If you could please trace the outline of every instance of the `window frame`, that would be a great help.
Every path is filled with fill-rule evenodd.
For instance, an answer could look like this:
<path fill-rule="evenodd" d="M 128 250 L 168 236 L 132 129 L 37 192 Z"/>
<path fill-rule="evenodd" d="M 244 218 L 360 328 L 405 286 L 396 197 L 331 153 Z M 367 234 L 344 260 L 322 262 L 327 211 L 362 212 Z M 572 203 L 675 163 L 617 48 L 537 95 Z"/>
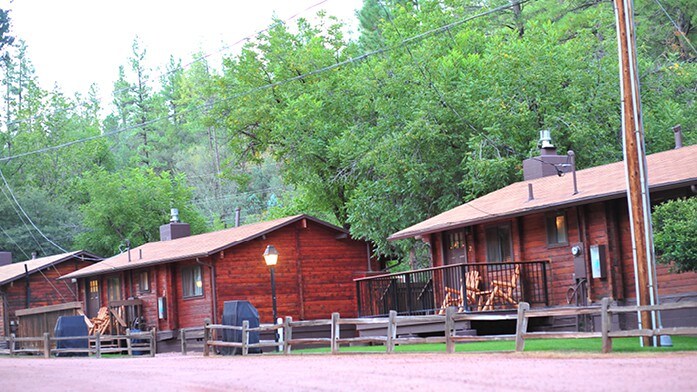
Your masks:
<path fill-rule="evenodd" d="M 485 227 L 484 233 L 486 249 L 486 263 L 511 263 L 515 261 L 515 258 L 513 246 L 513 233 L 512 226 L 511 222 L 503 222 L 505 223 L 494 224 L 486 226 Z M 500 260 L 492 260 L 492 256 L 490 253 L 490 239 L 489 234 L 492 229 L 496 229 L 496 239 L 499 244 L 499 250 L 504 249 L 501 247 L 500 240 L 501 238 L 499 233 L 501 229 L 506 229 L 508 232 L 508 250 L 510 257 L 510 261 L 503 260 L 503 256 Z"/>
<path fill-rule="evenodd" d="M 150 293 L 151 291 L 150 278 L 150 271 L 146 270 L 138 272 L 138 288 L 140 293 Z M 143 284 L 145 281 L 145 285 Z M 145 288 L 142 286 L 146 286 Z"/>
<path fill-rule="evenodd" d="M 565 211 L 560 210 L 551 212 L 545 214 L 545 229 L 546 243 L 548 248 L 562 247 L 569 245 L 569 235 L 567 215 Z M 556 221 L 558 217 L 563 217 L 564 229 L 564 241 L 559 241 L 559 233 L 557 223 Z M 552 242 L 552 236 L 556 237 Z"/>
<path fill-rule="evenodd" d="M 199 298 L 204 296 L 202 270 L 200 265 L 181 267 L 182 298 L 186 299 L 191 298 Z M 200 281 L 200 286 L 196 283 Z M 200 292 L 196 291 L 200 290 Z"/>
<path fill-rule="evenodd" d="M 113 301 L 118 301 L 123 300 L 123 294 L 122 281 L 121 276 L 117 275 L 107 277 L 107 300 L 109 303 Z M 118 298 L 112 298 L 117 294 Z"/>

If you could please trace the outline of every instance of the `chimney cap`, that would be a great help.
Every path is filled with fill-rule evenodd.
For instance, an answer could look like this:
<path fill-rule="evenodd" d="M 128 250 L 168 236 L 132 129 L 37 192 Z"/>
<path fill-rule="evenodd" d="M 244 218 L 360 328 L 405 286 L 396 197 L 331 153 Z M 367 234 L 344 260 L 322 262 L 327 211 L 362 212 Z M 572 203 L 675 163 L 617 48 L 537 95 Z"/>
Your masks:
<path fill-rule="evenodd" d="M 543 130 L 541 131 L 540 132 L 540 139 L 538 143 L 539 148 L 544 149 L 553 149 L 556 147 L 552 144 L 551 133 L 549 130 Z"/>
<path fill-rule="evenodd" d="M 171 217 L 170 222 L 173 223 L 179 223 L 180 221 L 179 216 L 179 212 L 177 208 L 172 208 L 171 211 Z"/>

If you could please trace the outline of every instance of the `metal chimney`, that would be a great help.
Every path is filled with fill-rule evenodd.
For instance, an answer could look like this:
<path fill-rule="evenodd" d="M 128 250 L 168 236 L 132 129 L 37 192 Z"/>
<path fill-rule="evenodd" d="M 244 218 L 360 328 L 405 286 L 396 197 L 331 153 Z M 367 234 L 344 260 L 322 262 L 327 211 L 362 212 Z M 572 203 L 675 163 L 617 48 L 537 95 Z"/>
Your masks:
<path fill-rule="evenodd" d="M 555 146 L 552 144 L 551 133 L 549 130 L 544 130 L 540 131 L 540 139 L 538 143 L 538 144 L 542 150 L 549 149 L 555 149 Z"/>
<path fill-rule="evenodd" d="M 171 217 L 170 222 L 173 223 L 178 223 L 180 222 L 178 209 L 176 208 L 172 208 L 171 211 Z"/>
<path fill-rule="evenodd" d="M 673 128 L 675 140 L 675 149 L 678 149 L 683 147 L 682 133 L 681 126 L 680 124 L 677 125 L 673 127 Z"/>
<path fill-rule="evenodd" d="M 7 251 L 3 251 L 1 252 L 0 253 L 0 266 L 7 265 L 12 263 L 12 253 Z"/>
<path fill-rule="evenodd" d="M 235 212 L 235 227 L 239 227 L 240 225 L 240 215 L 241 209 L 240 207 L 236 207 Z"/>

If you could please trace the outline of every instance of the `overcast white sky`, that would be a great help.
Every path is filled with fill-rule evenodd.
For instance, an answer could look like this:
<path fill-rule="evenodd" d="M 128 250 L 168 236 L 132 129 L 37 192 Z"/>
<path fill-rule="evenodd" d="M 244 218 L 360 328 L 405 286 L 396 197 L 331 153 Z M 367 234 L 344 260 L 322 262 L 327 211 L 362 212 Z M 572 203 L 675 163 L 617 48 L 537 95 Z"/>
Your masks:
<path fill-rule="evenodd" d="M 86 93 L 91 83 L 97 83 L 101 95 L 108 102 L 120 65 L 126 65 L 134 38 L 138 36 L 145 47 L 154 80 L 161 73 L 157 67 L 165 67 L 170 55 L 183 59 L 184 64 L 188 63 L 195 53 L 214 53 L 268 26 L 273 15 L 285 20 L 297 14 L 302 17 L 311 18 L 321 9 L 351 24 L 354 31 L 356 26 L 354 11 L 362 6 L 362 0 L 256 0 L 246 1 L 202 0 L 190 1 L 168 0 L 0 0 L 0 8 L 11 10 L 12 34 L 26 42 L 30 58 L 43 88 L 52 89 L 55 83 L 68 95 L 78 92 Z M 210 64 L 219 68 L 219 59 L 213 59 Z"/>

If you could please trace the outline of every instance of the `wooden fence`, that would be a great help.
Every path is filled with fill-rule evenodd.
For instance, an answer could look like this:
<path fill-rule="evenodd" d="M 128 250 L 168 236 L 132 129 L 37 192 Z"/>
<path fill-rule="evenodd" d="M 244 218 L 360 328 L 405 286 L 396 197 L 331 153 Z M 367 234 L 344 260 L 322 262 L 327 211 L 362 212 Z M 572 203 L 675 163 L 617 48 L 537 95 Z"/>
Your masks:
<path fill-rule="evenodd" d="M 147 353 L 151 356 L 155 356 L 156 348 L 156 336 L 154 330 L 143 332 L 132 332 L 128 329 L 125 335 L 102 335 L 98 332 L 94 335 L 67 337 L 53 337 L 48 333 L 44 333 L 42 337 L 16 337 L 13 333 L 8 337 L 0 337 L 0 341 L 7 341 L 7 349 L 0 350 L 0 354 L 4 354 L 12 356 L 23 354 L 43 355 L 46 359 L 52 355 L 86 353 L 97 358 L 101 358 L 102 354 L 113 353 L 126 353 L 130 356 L 136 354 Z M 87 348 L 56 348 L 58 341 L 82 339 L 87 340 Z M 125 342 L 124 348 L 121 342 Z"/>
<path fill-rule="evenodd" d="M 341 318 L 339 313 L 333 313 L 331 319 L 300 321 L 293 321 L 291 317 L 286 317 L 284 323 L 279 325 L 264 324 L 257 328 L 250 328 L 246 320 L 242 326 L 207 325 L 203 326 L 203 352 L 205 357 L 215 351 L 214 347 L 233 347 L 240 348 L 243 355 L 247 355 L 251 347 L 276 347 L 285 354 L 289 354 L 294 346 L 329 346 L 332 354 L 339 354 L 341 345 L 360 344 L 383 344 L 387 353 L 393 353 L 396 345 L 431 343 L 445 343 L 447 353 L 455 353 L 455 344 L 476 341 L 515 341 L 515 351 L 524 351 L 525 339 L 572 338 L 603 338 L 602 352 L 607 353 L 612 351 L 612 338 L 639 337 L 651 337 L 665 335 L 697 335 L 697 327 L 660 328 L 654 329 L 612 330 L 611 318 L 613 314 L 697 308 L 697 302 L 670 303 L 652 306 L 611 306 L 610 299 L 604 298 L 600 306 L 551 308 L 530 310 L 529 303 L 520 302 L 517 314 L 457 313 L 455 306 L 448 308 L 445 315 L 415 316 L 397 316 L 396 311 L 390 311 L 388 318 Z M 579 315 L 598 315 L 601 319 L 601 332 L 527 332 L 528 319 L 538 317 L 572 316 Z M 455 334 L 455 324 L 459 321 L 504 321 L 516 319 L 516 334 L 505 335 L 459 336 Z M 416 323 L 443 323 L 443 336 L 423 337 L 398 337 L 398 329 L 400 325 L 412 325 Z M 340 325 L 368 325 L 384 325 L 386 329 L 385 336 L 355 337 L 340 337 Z M 324 326 L 330 327 L 331 338 L 293 338 L 293 328 Z M 249 344 L 249 333 L 254 331 L 259 332 L 273 332 L 280 331 L 282 338 L 277 341 L 263 341 L 253 344 Z M 238 330 L 242 332 L 240 342 L 229 342 L 218 340 L 215 330 Z M 186 353 L 185 342 L 181 352 Z"/>

